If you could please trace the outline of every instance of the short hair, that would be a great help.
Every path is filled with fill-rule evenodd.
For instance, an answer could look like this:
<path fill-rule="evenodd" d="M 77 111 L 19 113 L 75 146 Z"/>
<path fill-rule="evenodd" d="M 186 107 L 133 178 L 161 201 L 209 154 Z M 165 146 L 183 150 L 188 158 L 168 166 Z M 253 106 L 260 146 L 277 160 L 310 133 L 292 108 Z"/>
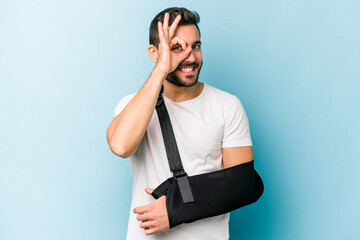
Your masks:
<path fill-rule="evenodd" d="M 170 26 L 178 15 L 181 15 L 181 19 L 178 25 L 178 26 L 191 25 L 195 25 L 198 30 L 200 35 L 200 30 L 198 26 L 198 24 L 200 21 L 200 17 L 198 13 L 194 11 L 189 11 L 189 10 L 185 8 L 172 7 L 164 10 L 157 14 L 150 24 L 149 35 L 149 43 L 153 45 L 158 48 L 158 46 L 160 42 L 158 34 L 158 23 L 159 21 L 164 22 L 164 19 L 165 13 L 169 13 L 169 26 Z"/>

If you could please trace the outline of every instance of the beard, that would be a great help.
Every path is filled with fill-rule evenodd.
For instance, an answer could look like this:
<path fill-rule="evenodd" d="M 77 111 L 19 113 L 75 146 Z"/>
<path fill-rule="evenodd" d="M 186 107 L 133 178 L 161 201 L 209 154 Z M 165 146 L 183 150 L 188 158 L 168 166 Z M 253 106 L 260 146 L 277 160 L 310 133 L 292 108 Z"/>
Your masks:
<path fill-rule="evenodd" d="M 198 79 L 202 65 L 202 61 L 201 64 L 195 63 L 186 63 L 179 65 L 179 67 L 177 69 L 183 68 L 190 67 L 198 68 L 197 74 L 195 71 L 194 75 L 190 75 L 184 77 L 187 79 L 192 81 L 187 81 L 181 78 L 175 73 L 178 70 L 172 71 L 174 72 L 169 73 L 165 79 L 171 83 L 179 87 L 191 87 L 195 85 L 198 81 Z"/>

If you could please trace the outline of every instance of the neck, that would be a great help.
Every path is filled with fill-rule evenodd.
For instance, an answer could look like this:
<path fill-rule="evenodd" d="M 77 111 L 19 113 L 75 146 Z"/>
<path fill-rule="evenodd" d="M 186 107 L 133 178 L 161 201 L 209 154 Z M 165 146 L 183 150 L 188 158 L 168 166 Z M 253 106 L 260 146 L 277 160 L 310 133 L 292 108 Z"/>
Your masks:
<path fill-rule="evenodd" d="M 198 82 L 193 86 L 191 87 L 180 87 L 173 84 L 165 80 L 163 84 L 164 86 L 164 90 L 163 95 L 174 102 L 181 102 L 193 99 L 200 95 L 203 90 L 204 86 L 204 83 Z"/>

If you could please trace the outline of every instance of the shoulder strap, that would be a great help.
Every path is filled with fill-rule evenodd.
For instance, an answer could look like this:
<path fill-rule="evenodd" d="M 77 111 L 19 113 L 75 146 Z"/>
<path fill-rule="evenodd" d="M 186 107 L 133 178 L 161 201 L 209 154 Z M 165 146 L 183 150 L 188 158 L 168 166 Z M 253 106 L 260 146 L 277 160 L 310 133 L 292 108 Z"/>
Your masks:
<path fill-rule="evenodd" d="M 160 123 L 162 133 L 170 169 L 172 171 L 174 176 L 177 180 L 182 198 L 184 203 L 193 202 L 195 201 L 190 185 L 187 174 L 184 170 L 179 153 L 175 137 L 173 131 L 169 116 L 166 108 L 162 94 L 163 90 L 162 86 L 156 105 L 156 109 Z"/>

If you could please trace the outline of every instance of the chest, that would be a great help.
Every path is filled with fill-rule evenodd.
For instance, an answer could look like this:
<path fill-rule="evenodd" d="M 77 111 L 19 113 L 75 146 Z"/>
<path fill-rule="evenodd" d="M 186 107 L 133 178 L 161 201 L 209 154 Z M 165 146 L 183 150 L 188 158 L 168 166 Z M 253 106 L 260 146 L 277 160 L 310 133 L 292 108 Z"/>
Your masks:
<path fill-rule="evenodd" d="M 182 161 L 185 169 L 189 173 L 193 171 L 198 173 L 200 172 L 213 170 L 221 168 L 221 149 L 224 130 L 224 123 L 221 111 L 210 107 L 201 109 L 195 106 L 191 108 L 167 105 L 167 108 L 175 136 Z M 155 111 L 148 126 L 147 135 L 153 142 L 157 142 L 163 145 L 163 141 L 158 117 Z"/>

